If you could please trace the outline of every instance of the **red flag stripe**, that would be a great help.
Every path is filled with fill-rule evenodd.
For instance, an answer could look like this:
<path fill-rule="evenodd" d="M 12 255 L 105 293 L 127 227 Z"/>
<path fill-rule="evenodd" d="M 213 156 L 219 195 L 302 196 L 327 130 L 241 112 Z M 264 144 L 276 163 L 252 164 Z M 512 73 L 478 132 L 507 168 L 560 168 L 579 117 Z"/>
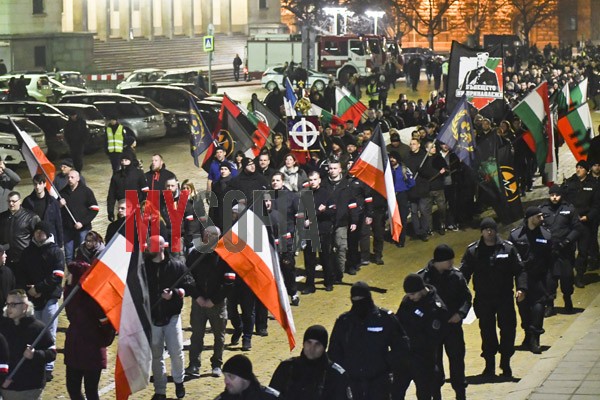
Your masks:
<path fill-rule="evenodd" d="M 55 166 L 51 163 L 38 145 L 27 133 L 20 130 L 16 124 L 14 124 L 17 130 L 17 134 L 20 138 L 19 142 L 22 142 L 21 151 L 28 167 L 31 177 L 39 173 L 42 173 L 42 169 L 50 180 L 46 182 L 46 188 L 53 197 L 57 198 L 58 196 L 52 185 L 55 175 Z"/>

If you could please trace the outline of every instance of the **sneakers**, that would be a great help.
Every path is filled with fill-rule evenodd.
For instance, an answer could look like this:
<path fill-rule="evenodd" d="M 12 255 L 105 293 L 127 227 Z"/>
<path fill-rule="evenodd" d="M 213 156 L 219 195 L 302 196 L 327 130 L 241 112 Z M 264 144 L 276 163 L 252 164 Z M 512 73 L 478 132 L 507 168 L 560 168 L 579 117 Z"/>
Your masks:
<path fill-rule="evenodd" d="M 180 399 L 185 397 L 186 393 L 183 381 L 182 383 L 177 383 L 175 382 L 175 391 L 177 399 Z"/>
<path fill-rule="evenodd" d="M 550 317 L 557 314 L 553 304 L 550 304 L 546 306 L 544 314 L 545 317 Z"/>
<path fill-rule="evenodd" d="M 242 341 L 242 351 L 250 351 L 252 347 L 251 343 L 251 339 L 249 338 L 243 338 Z"/>
<path fill-rule="evenodd" d="M 200 370 L 199 366 L 193 365 L 189 365 L 184 371 L 186 376 L 193 377 L 200 377 Z"/>
<path fill-rule="evenodd" d="M 383 262 L 382 258 L 378 258 L 378 260 L 377 258 L 375 262 L 376 264 L 377 265 L 384 265 L 384 260 Z"/>
<path fill-rule="evenodd" d="M 291 301 L 291 305 L 294 306 L 298 306 L 300 302 L 300 296 L 299 298 L 298 294 L 296 294 L 292 296 Z"/>
<path fill-rule="evenodd" d="M 352 267 L 353 268 L 348 268 L 346 272 L 347 274 L 352 275 L 356 275 L 357 273 L 356 269 Z"/>
<path fill-rule="evenodd" d="M 329 292 L 333 291 L 333 287 L 332 285 L 328 285 L 325 287 L 325 291 Z"/>
<path fill-rule="evenodd" d="M 242 335 L 242 331 L 241 330 L 239 331 L 234 331 L 234 333 L 232 335 L 230 344 L 232 345 L 236 345 L 239 344 L 240 339 Z"/>
<path fill-rule="evenodd" d="M 362 260 L 361 263 L 362 266 L 365 266 L 370 264 L 370 261 L 366 260 Z"/>
<path fill-rule="evenodd" d="M 455 232 L 459 231 L 459 227 L 456 225 L 451 224 L 447 226 L 447 230 L 453 231 Z"/>
<path fill-rule="evenodd" d="M 222 372 L 221 368 L 217 367 L 216 367 L 212 369 L 211 376 L 213 377 L 217 377 L 217 378 L 222 376 Z"/>
<path fill-rule="evenodd" d="M 259 336 L 264 337 L 268 336 L 268 330 L 265 328 L 261 328 L 263 329 L 258 329 L 256 333 Z"/>

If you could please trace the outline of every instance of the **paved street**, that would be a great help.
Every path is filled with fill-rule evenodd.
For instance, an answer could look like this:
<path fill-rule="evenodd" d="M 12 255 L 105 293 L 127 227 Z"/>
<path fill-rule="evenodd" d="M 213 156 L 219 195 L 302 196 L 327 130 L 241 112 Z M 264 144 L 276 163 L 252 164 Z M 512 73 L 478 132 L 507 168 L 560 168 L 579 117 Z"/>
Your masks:
<path fill-rule="evenodd" d="M 410 241 L 401 249 L 386 245 L 384 252 L 385 265 L 379 266 L 372 264 L 363 268 L 356 276 L 344 276 L 344 285 L 339 285 L 330 293 L 320 290 L 310 296 L 302 296 L 300 306 L 293 309 L 297 333 L 298 347 L 290 354 L 285 333 L 274 321 L 270 322 L 268 338 L 254 337 L 252 350 L 246 354 L 253 360 L 256 375 L 263 384 L 268 384 L 271 375 L 279 361 L 299 353 L 303 333 L 308 326 L 317 323 L 331 329 L 337 316 L 350 308 L 349 287 L 359 279 L 368 282 L 374 289 L 373 298 L 378 305 L 396 311 L 403 295 L 402 282 L 405 275 L 423 267 L 431 257 L 434 247 L 442 242 L 451 245 L 460 257 L 468 244 L 479 238 L 479 230 L 468 230 L 448 233 L 442 237 L 436 233 L 430 242 Z M 541 339 L 544 350 L 543 355 L 535 355 L 527 351 L 517 351 L 513 359 L 512 367 L 515 379 L 511 381 L 483 382 L 479 377 L 484 365 L 480 352 L 480 340 L 477 322 L 465 326 L 465 338 L 467 345 L 466 371 L 470 384 L 466 391 L 470 399 L 503 399 L 509 396 L 529 393 L 542 383 L 561 359 L 559 350 L 569 350 L 579 340 L 575 335 L 569 343 L 563 339 L 569 331 L 578 332 L 579 318 L 596 321 L 600 314 L 597 305 L 593 309 L 597 318 L 582 313 L 595 299 L 600 287 L 599 273 L 587 273 L 586 278 L 589 285 L 584 289 L 577 289 L 573 298 L 577 313 L 572 315 L 561 313 L 562 300 L 558 300 L 559 314 L 545 321 L 546 332 Z M 189 177 L 200 189 L 205 187 L 206 173 L 196 170 L 189 155 L 189 143 L 186 137 L 166 139 L 138 146 L 138 155 L 147 170 L 151 156 L 156 152 L 163 154 L 168 168 L 177 174 L 180 181 Z M 107 224 L 105 203 L 110 175 L 110 165 L 102 152 L 86 157 L 83 175 L 95 192 L 101 208 L 93 228 L 104 234 Z M 202 378 L 186 382 L 189 399 L 213 399 L 223 388 L 223 379 L 210 378 L 210 348 L 202 354 Z M 56 365 L 55 380 L 48 385 L 43 399 L 66 399 L 63 356 L 59 354 Z M 110 349 L 109 369 L 103 372 L 101 383 L 103 398 L 113 399 L 112 380 L 116 342 Z M 252 92 L 258 92 L 261 99 L 266 92 L 255 86 L 225 88 L 229 95 L 246 103 Z M 574 160 L 565 145 L 561 150 L 561 162 L 559 176 L 570 176 L 574 170 Z M 597 347 L 600 330 L 598 324 L 588 323 L 586 342 Z M 546 196 L 547 190 L 541 187 L 538 179 L 533 193 L 528 193 L 525 203 Z M 27 195 L 31 189 L 30 178 L 22 167 L 19 172 L 25 181 L 16 189 Z M 66 319 L 61 316 L 58 340 L 59 353 L 64 342 L 64 331 L 67 325 Z M 132 399 L 149 399 L 153 392 L 151 384 L 146 390 L 133 396 Z M 226 348 L 225 359 L 241 352 L 240 346 Z M 535 399 L 566 398 L 546 396 L 547 390 L 535 390 Z M 566 358 L 560 369 L 577 371 L 570 358 Z M 414 98 L 426 98 L 429 88 L 424 84 L 421 89 Z M 453 398 L 452 390 L 447 383 L 442 390 L 444 398 Z M 184 310 L 184 326 L 188 326 L 189 299 Z M 562 387 L 561 378 L 554 374 L 553 386 Z M 171 383 L 168 388 L 168 398 L 175 398 L 174 387 Z M 585 357 L 588 347 L 577 347 L 578 354 Z M 399 88 L 389 94 L 390 101 L 397 98 Z M 539 364 L 551 357 L 557 362 L 544 365 Z M 523 332 L 518 328 L 517 345 L 523 338 Z M 590 374 L 600 375 L 597 363 Z M 585 398 L 598 398 L 600 391 L 593 391 L 593 395 Z M 302 271 L 303 260 L 300 256 L 297 261 Z M 509 227 L 503 227 L 502 234 L 505 238 Z M 414 389 L 411 389 L 409 398 L 414 398 Z M 207 343 L 212 344 L 212 338 L 208 334 Z M 189 339 L 190 333 L 187 329 L 184 336 Z M 594 114 L 596 127 L 598 114 Z M 405 90 L 403 82 L 400 87 Z"/>

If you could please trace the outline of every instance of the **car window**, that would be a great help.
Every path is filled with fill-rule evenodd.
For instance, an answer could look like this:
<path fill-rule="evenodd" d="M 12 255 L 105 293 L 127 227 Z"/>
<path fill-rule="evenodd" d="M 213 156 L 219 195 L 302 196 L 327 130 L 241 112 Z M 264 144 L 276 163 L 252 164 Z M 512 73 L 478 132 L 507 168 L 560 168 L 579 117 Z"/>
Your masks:
<path fill-rule="evenodd" d="M 273 71 L 279 74 L 282 74 L 283 72 L 283 67 L 276 67 L 272 69 L 274 70 Z"/>
<path fill-rule="evenodd" d="M 139 106 L 143 111 L 145 116 L 146 115 L 153 115 L 160 114 L 160 112 L 154 107 L 150 104 L 139 104 Z"/>
<path fill-rule="evenodd" d="M 0 114 L 5 115 L 7 114 L 11 114 L 13 109 L 12 104 L 1 103 L 0 101 Z"/>
<path fill-rule="evenodd" d="M 176 93 L 179 91 L 169 90 L 161 91 L 160 97 L 158 101 L 161 104 L 165 107 L 180 110 L 187 110 L 188 104 L 188 99 L 180 93 Z"/>
<path fill-rule="evenodd" d="M 40 87 L 46 86 L 50 86 L 50 84 L 48 78 L 44 76 L 45 77 L 39 77 L 38 81 L 37 82 L 37 86 Z"/>
<path fill-rule="evenodd" d="M 119 117 L 124 118 L 138 118 L 146 116 L 147 114 L 144 109 L 137 104 L 131 103 L 117 103 L 117 109 Z"/>
<path fill-rule="evenodd" d="M 112 114 L 118 114 L 116 107 L 116 104 L 111 104 L 107 103 L 101 104 L 103 103 L 99 103 L 95 105 L 102 115 L 106 116 Z M 118 118 L 121 115 L 117 115 Z"/>
<path fill-rule="evenodd" d="M 30 121 L 26 119 L 22 119 L 24 120 L 19 120 L 15 121 L 16 125 L 22 130 L 28 133 L 36 133 L 40 132 L 40 128 L 36 125 Z"/>

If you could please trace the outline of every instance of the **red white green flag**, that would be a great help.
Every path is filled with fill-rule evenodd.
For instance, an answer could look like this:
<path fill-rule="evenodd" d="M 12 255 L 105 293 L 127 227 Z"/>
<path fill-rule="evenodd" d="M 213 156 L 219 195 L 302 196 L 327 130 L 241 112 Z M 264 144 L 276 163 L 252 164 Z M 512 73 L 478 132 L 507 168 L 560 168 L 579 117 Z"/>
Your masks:
<path fill-rule="evenodd" d="M 570 103 L 571 107 L 577 107 L 587 102 L 587 94 L 588 80 L 586 77 L 583 81 L 579 82 L 576 86 L 571 89 L 570 94 Z"/>
<path fill-rule="evenodd" d="M 336 114 L 344 121 L 353 120 L 356 127 L 359 124 L 363 115 L 367 109 L 365 105 L 354 97 L 345 87 L 336 87 Z"/>
<path fill-rule="evenodd" d="M 563 137 L 577 161 L 583 160 L 587 159 L 587 155 L 591 140 L 594 136 L 592 119 L 588 104 L 586 102 L 565 116 L 559 119 L 557 124 L 559 132 Z"/>

